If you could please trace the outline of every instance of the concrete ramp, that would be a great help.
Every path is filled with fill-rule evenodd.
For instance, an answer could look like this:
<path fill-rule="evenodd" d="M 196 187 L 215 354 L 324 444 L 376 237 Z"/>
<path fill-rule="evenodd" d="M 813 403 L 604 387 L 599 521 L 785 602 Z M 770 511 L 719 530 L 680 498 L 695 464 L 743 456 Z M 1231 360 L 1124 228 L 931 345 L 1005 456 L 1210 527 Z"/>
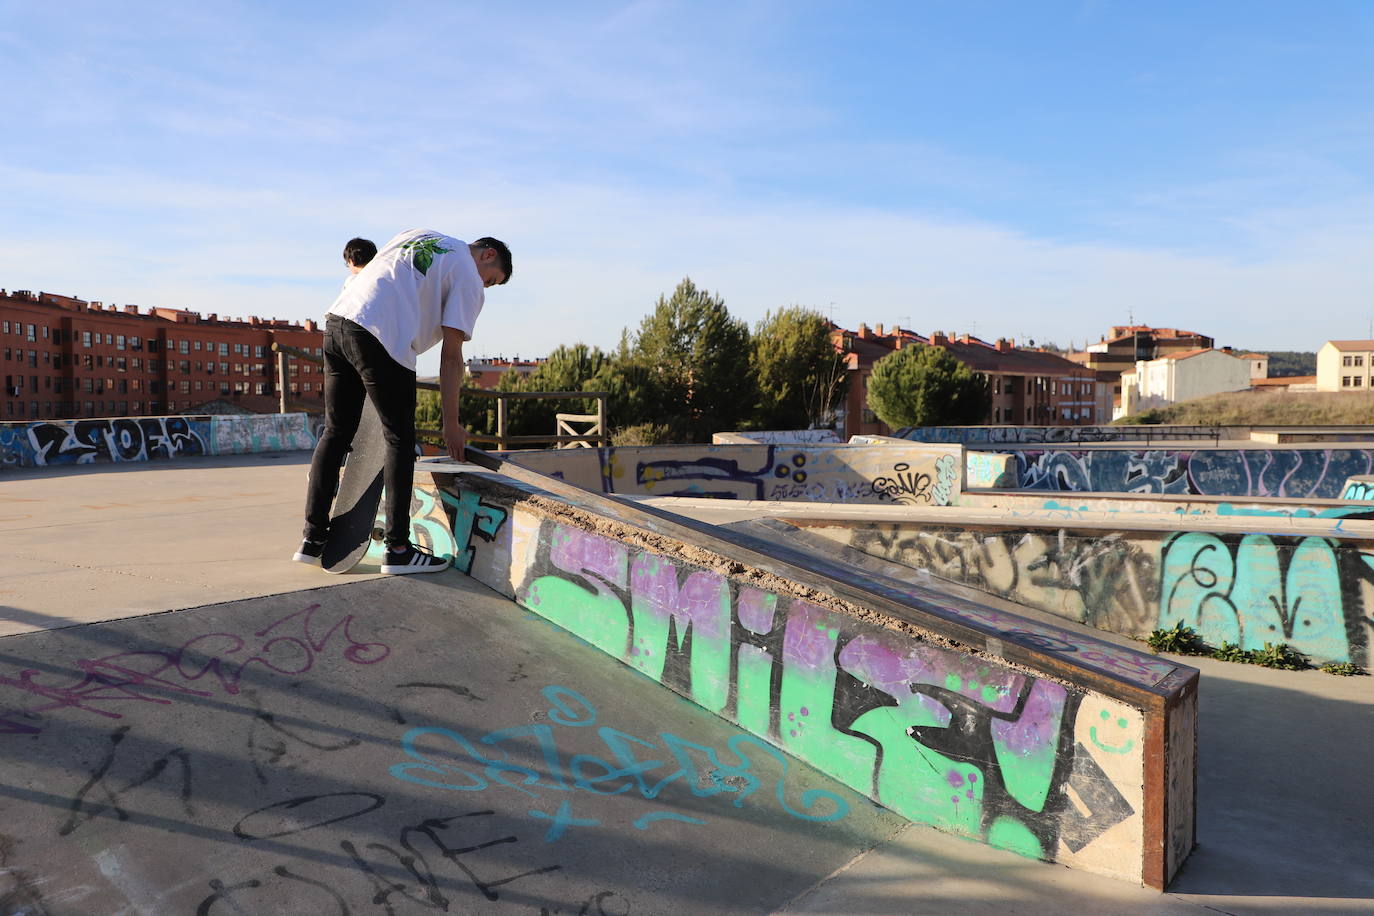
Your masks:
<path fill-rule="evenodd" d="M 968 601 L 953 600 L 878 577 L 856 583 L 853 569 L 788 547 L 615 499 L 505 463 L 486 474 L 426 460 L 418 477 L 415 528 L 473 577 L 643 674 L 912 820 L 1036 858 L 1163 888 L 1193 848 L 1197 670 Z"/>
<path fill-rule="evenodd" d="M 367 582 L 215 605 L 144 618 L 15 636 L 0 641 L 0 913 L 10 916 L 305 914 L 708 914 L 772 912 L 887 838 L 906 822 L 846 787 L 643 678 L 467 578 L 447 575 Z"/>

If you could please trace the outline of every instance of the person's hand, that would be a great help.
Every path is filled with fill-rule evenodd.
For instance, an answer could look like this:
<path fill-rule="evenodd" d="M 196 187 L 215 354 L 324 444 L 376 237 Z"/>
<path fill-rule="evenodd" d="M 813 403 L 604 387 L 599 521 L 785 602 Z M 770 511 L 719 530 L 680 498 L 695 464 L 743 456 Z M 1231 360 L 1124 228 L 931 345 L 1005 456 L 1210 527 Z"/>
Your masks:
<path fill-rule="evenodd" d="M 467 433 L 463 426 L 455 420 L 444 422 L 443 436 L 450 458 L 456 461 L 464 461 L 465 448 L 467 444 Z"/>

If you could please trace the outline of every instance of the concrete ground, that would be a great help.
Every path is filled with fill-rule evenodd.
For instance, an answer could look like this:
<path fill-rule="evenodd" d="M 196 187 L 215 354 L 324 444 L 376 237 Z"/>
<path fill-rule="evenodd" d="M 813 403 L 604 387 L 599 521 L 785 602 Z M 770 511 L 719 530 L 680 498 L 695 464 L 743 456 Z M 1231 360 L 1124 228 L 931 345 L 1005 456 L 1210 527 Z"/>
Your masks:
<path fill-rule="evenodd" d="M 1374 679 L 1274 671 L 1193 659 L 1202 670 L 1198 848 L 1166 894 L 1025 859 L 902 822 L 805 766 L 750 743 L 747 736 L 458 574 L 374 581 L 368 571 L 337 578 L 286 560 L 298 541 L 306 455 L 287 455 L 0 473 L 0 624 L 12 635 L 0 640 L 0 914 L 517 912 L 526 913 L 1374 913 L 1374 794 L 1367 789 L 1374 752 Z"/>

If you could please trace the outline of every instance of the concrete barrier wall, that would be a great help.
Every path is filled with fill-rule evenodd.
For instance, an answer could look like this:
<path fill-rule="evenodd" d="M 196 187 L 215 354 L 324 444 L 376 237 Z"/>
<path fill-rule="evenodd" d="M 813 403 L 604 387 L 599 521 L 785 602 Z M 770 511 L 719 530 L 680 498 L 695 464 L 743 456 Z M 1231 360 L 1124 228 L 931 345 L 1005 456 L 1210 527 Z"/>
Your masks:
<path fill-rule="evenodd" d="M 1192 847 L 1197 671 L 968 602 L 935 599 L 915 587 L 875 583 L 864 589 L 844 584 L 854 573 L 815 557 L 808 568 L 771 556 L 766 542 L 718 537 L 701 525 L 680 537 L 670 522 L 638 527 L 606 514 L 650 511 L 620 504 L 588 504 L 495 477 L 436 474 L 416 491 L 415 529 L 460 569 L 642 673 L 913 820 L 1026 855 L 1163 888 Z M 634 781 L 644 750 L 623 741 L 616 743 L 620 769 L 582 775 L 611 792 Z M 779 800 L 800 816 L 824 821 L 834 813 L 823 799 L 805 796 Z M 717 775 L 747 773 L 747 745 L 742 743 L 728 758 L 707 761 Z"/>
<path fill-rule="evenodd" d="M 505 457 L 520 465 L 598 492 L 631 495 L 869 504 L 948 505 L 961 490 L 959 446 L 892 445 L 876 446 L 812 445 L 739 445 L 628 447 L 512 452 Z"/>
<path fill-rule="evenodd" d="M 898 430 L 897 436 L 913 441 L 975 445 L 998 444 L 1025 444 L 1143 442 L 1190 440 L 1210 440 L 1216 443 L 1232 440 L 1271 442 L 1368 441 L 1374 437 L 1374 427 L 1358 425 L 1318 427 L 1264 426 L 1177 426 L 1153 425 L 1103 425 L 1099 426 L 990 426 L 908 427 Z"/>
<path fill-rule="evenodd" d="M 275 451 L 313 449 L 318 435 L 307 413 L 284 414 L 185 416 L 86 419 L 0 424 L 0 467 L 34 467 L 105 462 L 124 462 Z"/>
<path fill-rule="evenodd" d="M 752 443 L 769 444 L 837 444 L 842 441 L 832 429 L 809 429 L 805 430 L 773 431 L 757 430 L 753 431 L 723 432 L 713 434 L 712 440 L 713 444 L 748 444 Z"/>
<path fill-rule="evenodd" d="M 1052 510 L 1036 521 L 1026 511 L 1000 524 L 976 524 L 949 519 L 959 512 L 925 513 L 907 522 L 828 522 L 787 519 L 799 528 L 861 551 L 1087 625 L 1143 639 L 1153 630 L 1181 623 L 1194 628 L 1209 644 L 1235 643 L 1246 649 L 1262 648 L 1266 643 L 1287 643 L 1316 663 L 1347 662 L 1368 666 L 1371 623 L 1374 618 L 1374 522 L 1293 521 L 1267 532 L 1255 531 L 1249 520 L 1225 526 L 1190 517 L 1169 529 L 1167 519 L 1149 527 L 1141 515 L 1133 526 L 1122 527 L 1119 519 L 1087 527 L 1082 520 L 1066 522 Z"/>
<path fill-rule="evenodd" d="M 965 488 L 1015 488 L 1018 480 L 1017 462 L 1015 454 L 974 451 L 967 451 L 965 457 Z"/>
<path fill-rule="evenodd" d="M 1130 449 L 1120 448 L 1016 450 L 1018 486 L 1026 489 L 1108 493 L 1123 492 L 1240 497 L 1339 498 L 1342 483 L 1349 477 L 1374 473 L 1374 448 L 1285 447 Z"/>
<path fill-rule="evenodd" d="M 967 509 L 1006 509 L 1010 519 L 1033 518 L 1062 523 L 1077 520 L 1102 520 L 1118 518 L 1117 524 L 1129 526 L 1133 515 L 1162 515 L 1176 517 L 1257 518 L 1318 518 L 1360 520 L 1374 520 L 1374 506 L 1353 505 L 1346 500 L 1256 498 L 1232 499 L 1221 497 L 1114 493 L 1110 494 L 1080 493 L 1047 495 L 1042 491 L 1008 491 L 985 493 L 967 491 L 959 496 L 958 505 Z"/>
<path fill-rule="evenodd" d="M 1157 426 L 1135 425 L 1125 426 L 1103 425 L 1099 426 L 974 426 L 906 427 L 897 431 L 896 436 L 913 441 L 972 445 L 993 444 L 1082 443 L 1136 441 L 1192 440 L 1196 439 L 1217 441 L 1233 437 L 1246 438 L 1250 428 L 1237 428 L 1214 426 Z"/>

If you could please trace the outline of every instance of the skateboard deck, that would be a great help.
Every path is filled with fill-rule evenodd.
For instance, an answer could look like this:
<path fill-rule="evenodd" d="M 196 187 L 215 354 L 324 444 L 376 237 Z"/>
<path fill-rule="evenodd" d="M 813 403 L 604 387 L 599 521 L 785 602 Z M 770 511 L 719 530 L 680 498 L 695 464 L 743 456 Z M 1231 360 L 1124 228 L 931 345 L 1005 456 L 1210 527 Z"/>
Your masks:
<path fill-rule="evenodd" d="M 346 573 L 359 563 L 367 552 L 372 539 L 381 540 L 383 535 L 377 524 L 377 516 L 383 492 L 386 448 L 381 421 L 370 398 L 366 398 L 358 428 L 344 466 L 338 491 L 335 497 L 329 533 L 322 552 L 322 566 L 328 572 L 336 574 Z"/>

